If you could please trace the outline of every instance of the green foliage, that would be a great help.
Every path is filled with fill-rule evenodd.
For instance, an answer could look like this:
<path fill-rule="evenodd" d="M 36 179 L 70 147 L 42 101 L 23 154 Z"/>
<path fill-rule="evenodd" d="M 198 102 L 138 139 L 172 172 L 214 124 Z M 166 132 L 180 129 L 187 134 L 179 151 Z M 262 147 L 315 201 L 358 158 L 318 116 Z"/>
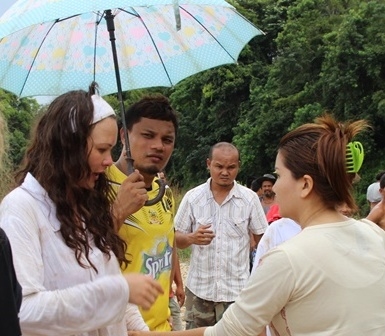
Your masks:
<path fill-rule="evenodd" d="M 9 134 L 6 122 L 4 117 L 2 113 L 0 113 L 0 181 L 1 179 L 0 188 L 0 202 L 4 196 L 8 193 L 12 184 L 11 171 L 9 160 Z"/>
<path fill-rule="evenodd" d="M 157 88 L 127 92 L 123 95 L 125 108 L 146 93 L 161 92 L 168 96 L 179 113 L 180 127 L 175 151 L 166 170 L 172 184 L 184 190 L 202 183 L 208 176 L 205 163 L 210 146 L 220 141 L 232 142 L 239 148 L 241 155 L 241 171 L 237 179 L 244 183 L 248 176 L 273 172 L 277 146 L 281 137 L 292 128 L 312 120 L 326 111 L 332 113 L 341 121 L 365 118 L 373 127 L 357 139 L 363 143 L 365 150 L 365 159 L 361 174 L 361 181 L 355 185 L 355 194 L 364 215 L 367 210 L 365 195 L 366 189 L 378 171 L 385 168 L 385 5 L 384 1 L 342 0 L 232 0 L 232 4 L 248 19 L 264 31 L 265 35 L 252 39 L 240 54 L 237 64 L 222 66 L 191 76 L 170 89 Z M 19 100 L 13 95 L 0 91 L 0 110 L 7 117 L 10 134 L 10 156 L 13 163 L 18 163 L 27 142 L 30 125 L 39 108 L 33 100 Z M 106 98 L 120 116 L 120 105 L 115 95 Z M 115 158 L 119 155 L 121 147 L 117 147 Z"/>
<path fill-rule="evenodd" d="M 41 108 L 35 99 L 27 98 L 18 99 L 14 94 L 0 90 L 0 113 L 3 113 L 7 122 L 9 134 L 9 151 L 8 156 L 13 169 L 19 165 L 22 159 L 30 137 L 31 128 L 36 115 L 40 112 Z"/>
<path fill-rule="evenodd" d="M 185 262 L 190 260 L 191 252 L 191 247 L 187 247 L 189 248 L 182 249 L 178 249 L 177 251 L 179 258 L 180 262 Z"/>

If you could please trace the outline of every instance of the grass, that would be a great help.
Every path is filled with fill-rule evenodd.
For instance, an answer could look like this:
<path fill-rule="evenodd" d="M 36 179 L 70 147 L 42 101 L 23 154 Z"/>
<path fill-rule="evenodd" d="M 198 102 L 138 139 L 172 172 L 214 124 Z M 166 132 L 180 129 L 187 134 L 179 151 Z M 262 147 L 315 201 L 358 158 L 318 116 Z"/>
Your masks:
<path fill-rule="evenodd" d="M 185 249 L 179 249 L 177 250 L 180 262 L 185 262 L 189 260 L 190 260 L 191 252 L 191 247 L 189 247 Z"/>
<path fill-rule="evenodd" d="M 178 187 L 176 186 L 171 186 L 176 206 L 176 212 L 185 193 L 185 192 Z M 190 260 L 191 252 L 191 247 L 189 247 L 185 249 L 179 249 L 177 250 L 179 258 L 180 261 L 183 262 Z"/>

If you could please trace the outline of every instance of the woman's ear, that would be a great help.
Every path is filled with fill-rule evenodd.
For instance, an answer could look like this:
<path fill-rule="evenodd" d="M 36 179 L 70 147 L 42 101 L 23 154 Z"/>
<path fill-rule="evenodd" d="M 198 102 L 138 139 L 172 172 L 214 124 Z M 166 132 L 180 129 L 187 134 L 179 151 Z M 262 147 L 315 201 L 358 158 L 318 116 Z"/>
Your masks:
<path fill-rule="evenodd" d="M 304 198 L 308 196 L 312 191 L 314 186 L 314 182 L 311 176 L 307 175 L 304 175 L 302 178 L 302 184 L 301 189 L 302 187 L 301 193 L 301 197 Z"/>

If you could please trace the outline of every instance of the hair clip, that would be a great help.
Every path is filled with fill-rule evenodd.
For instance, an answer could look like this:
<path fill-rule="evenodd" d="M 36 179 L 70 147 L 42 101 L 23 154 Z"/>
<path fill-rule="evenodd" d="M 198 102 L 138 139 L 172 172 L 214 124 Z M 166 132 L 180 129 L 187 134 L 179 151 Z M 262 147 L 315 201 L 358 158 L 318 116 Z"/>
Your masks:
<path fill-rule="evenodd" d="M 363 147 L 361 143 L 357 141 L 353 141 L 355 142 L 349 142 L 346 147 L 346 168 L 348 173 L 357 173 L 361 167 L 364 159 L 364 151 Z"/>

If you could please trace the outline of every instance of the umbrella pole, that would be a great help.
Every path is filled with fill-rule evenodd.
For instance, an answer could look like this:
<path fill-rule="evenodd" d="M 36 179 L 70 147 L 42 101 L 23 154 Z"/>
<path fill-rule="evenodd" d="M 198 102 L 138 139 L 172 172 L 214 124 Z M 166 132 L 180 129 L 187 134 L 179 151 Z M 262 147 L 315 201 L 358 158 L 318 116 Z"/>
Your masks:
<path fill-rule="evenodd" d="M 122 96 L 122 89 L 118 61 L 116 46 L 115 29 L 114 20 L 114 16 L 110 10 L 105 10 L 105 17 L 109 34 L 111 45 L 112 50 L 115 73 L 116 77 L 118 98 L 120 105 L 122 124 L 124 132 L 124 136 L 126 156 L 128 175 L 134 172 L 134 161 L 131 156 L 129 144 L 128 133 L 127 127 L 125 119 L 125 111 L 124 104 Z M 157 203 L 162 199 L 165 192 L 166 185 L 163 180 L 157 179 L 156 181 L 159 186 L 159 193 L 154 199 L 146 201 L 145 205 L 150 206 Z"/>
<path fill-rule="evenodd" d="M 116 46 L 115 39 L 116 41 L 115 34 L 114 17 L 111 12 L 111 10 L 106 10 L 105 13 L 106 13 L 105 18 L 107 23 L 107 27 L 109 34 L 111 44 L 115 73 L 117 85 L 117 93 L 120 106 L 122 123 L 124 134 L 125 147 L 127 164 L 128 168 L 128 175 L 134 171 L 133 163 L 134 161 L 131 156 L 129 144 L 128 134 L 127 127 L 125 119 L 125 113 L 124 102 L 122 96 L 122 90 L 121 81 L 118 62 Z"/>

